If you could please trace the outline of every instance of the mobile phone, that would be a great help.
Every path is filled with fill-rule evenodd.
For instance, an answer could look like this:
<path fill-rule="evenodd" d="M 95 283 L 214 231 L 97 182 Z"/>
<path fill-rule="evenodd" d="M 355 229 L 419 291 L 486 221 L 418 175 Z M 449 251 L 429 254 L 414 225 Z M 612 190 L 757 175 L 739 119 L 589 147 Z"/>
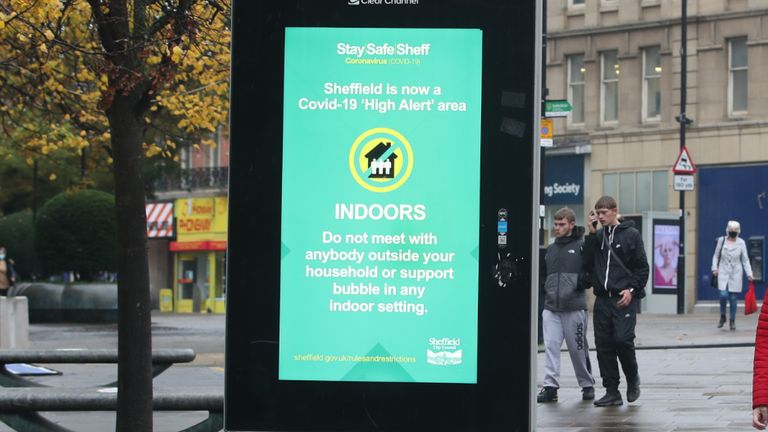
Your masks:
<path fill-rule="evenodd" d="M 598 224 L 598 220 L 596 219 L 592 221 L 591 220 L 592 227 L 596 229 Z M 592 217 L 596 216 L 596 214 L 594 210 L 593 210 L 591 211 L 590 212 L 590 216 Z"/>

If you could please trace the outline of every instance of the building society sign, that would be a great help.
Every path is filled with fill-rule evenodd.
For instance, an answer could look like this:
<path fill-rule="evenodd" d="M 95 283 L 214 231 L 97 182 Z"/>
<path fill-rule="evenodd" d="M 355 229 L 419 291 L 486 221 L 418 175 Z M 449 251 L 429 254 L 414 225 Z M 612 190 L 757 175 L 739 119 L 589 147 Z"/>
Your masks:
<path fill-rule="evenodd" d="M 583 155 L 569 155 L 565 156 L 546 157 L 544 165 L 543 205 L 554 205 L 583 204 L 583 198 L 584 160 Z"/>

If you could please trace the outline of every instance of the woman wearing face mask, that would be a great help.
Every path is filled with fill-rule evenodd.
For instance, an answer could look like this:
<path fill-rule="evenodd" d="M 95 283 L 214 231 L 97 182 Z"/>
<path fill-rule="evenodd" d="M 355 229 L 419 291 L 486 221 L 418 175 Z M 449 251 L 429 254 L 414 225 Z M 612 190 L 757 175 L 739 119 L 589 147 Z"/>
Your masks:
<path fill-rule="evenodd" d="M 6 250 L 4 247 L 0 247 L 0 296 L 7 296 L 9 288 L 15 284 L 16 275 L 13 266 L 13 261 L 7 258 L 6 254 Z"/>
<path fill-rule="evenodd" d="M 717 277 L 720 297 L 720 310 L 721 314 L 718 328 L 722 328 L 725 322 L 726 303 L 730 301 L 730 330 L 735 330 L 735 319 L 738 300 L 738 294 L 742 291 L 743 275 L 745 271 L 748 279 L 753 281 L 753 275 L 748 256 L 746 245 L 743 239 L 739 238 L 740 224 L 736 221 L 729 221 L 726 228 L 727 236 L 719 238 L 712 260 L 712 271 L 713 277 Z"/>

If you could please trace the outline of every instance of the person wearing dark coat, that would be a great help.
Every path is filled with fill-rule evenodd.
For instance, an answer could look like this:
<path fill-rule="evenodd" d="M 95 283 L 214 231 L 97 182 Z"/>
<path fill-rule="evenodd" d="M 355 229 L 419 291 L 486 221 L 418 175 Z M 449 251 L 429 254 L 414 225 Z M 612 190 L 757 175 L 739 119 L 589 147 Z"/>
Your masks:
<path fill-rule="evenodd" d="M 578 383 L 582 390 L 582 400 L 594 400 L 594 382 L 589 355 L 589 347 L 586 335 L 588 319 L 582 259 L 581 259 L 584 228 L 575 225 L 575 213 L 569 208 L 562 208 L 555 213 L 554 220 L 555 242 L 548 247 L 540 269 L 545 281 L 543 285 L 544 293 L 544 308 L 542 312 L 543 334 L 545 349 L 544 380 L 542 389 L 537 398 L 538 403 L 557 401 L 560 375 L 560 350 L 565 340 Z"/>
<path fill-rule="evenodd" d="M 609 196 L 603 196 L 596 202 L 595 209 L 589 216 L 588 228 L 590 233 L 586 236 L 583 255 L 585 267 L 592 276 L 592 287 L 596 298 L 593 313 L 593 323 L 598 363 L 606 395 L 593 403 L 598 407 L 623 405 L 623 401 L 618 389 L 620 382 L 619 361 L 627 383 L 627 400 L 632 403 L 640 397 L 640 382 L 634 344 L 636 316 L 639 300 L 645 296 L 645 288 L 649 275 L 649 267 L 642 238 L 633 221 L 621 221 L 616 200 Z M 597 221 L 603 226 L 597 230 Z"/>
<path fill-rule="evenodd" d="M 10 288 L 15 284 L 16 278 L 16 273 L 13 264 L 13 260 L 8 258 L 5 247 L 0 246 L 0 296 L 7 296 Z"/>

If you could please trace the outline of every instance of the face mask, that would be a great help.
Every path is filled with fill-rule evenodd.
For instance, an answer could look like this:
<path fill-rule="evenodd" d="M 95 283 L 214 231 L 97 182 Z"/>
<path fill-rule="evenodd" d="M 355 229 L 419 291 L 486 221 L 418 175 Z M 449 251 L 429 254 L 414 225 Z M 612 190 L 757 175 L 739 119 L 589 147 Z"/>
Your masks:
<path fill-rule="evenodd" d="M 737 232 L 728 232 L 728 236 L 731 238 L 736 238 L 738 234 Z"/>
<path fill-rule="evenodd" d="M 5 259 L 5 255 L 4 254 L 0 254 L 0 260 L 4 260 Z"/>

